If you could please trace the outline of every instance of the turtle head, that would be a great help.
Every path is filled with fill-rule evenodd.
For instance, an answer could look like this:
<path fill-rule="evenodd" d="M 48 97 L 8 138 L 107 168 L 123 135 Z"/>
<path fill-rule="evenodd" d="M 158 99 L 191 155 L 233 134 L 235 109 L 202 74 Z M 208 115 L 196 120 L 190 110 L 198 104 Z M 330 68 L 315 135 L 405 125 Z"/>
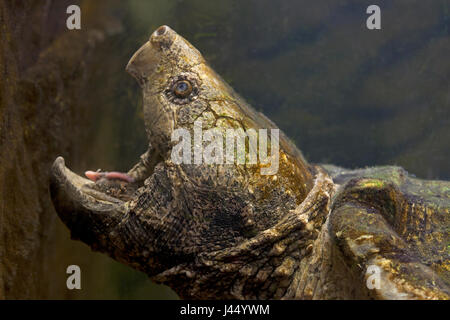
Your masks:
<path fill-rule="evenodd" d="M 269 230 L 287 219 L 290 226 L 297 225 L 289 220 L 290 212 L 304 200 L 312 188 L 314 171 L 306 162 L 298 150 L 269 119 L 253 109 L 210 67 L 197 49 L 167 26 L 161 26 L 151 34 L 150 38 L 131 58 L 126 68 L 142 87 L 145 124 L 152 154 L 157 159 L 146 177 L 144 185 L 124 198 L 99 188 L 99 184 L 78 176 L 66 168 L 62 158 L 57 158 L 52 168 L 51 193 L 57 212 L 71 231 L 73 238 L 81 240 L 93 248 L 152 276 L 163 274 L 159 281 L 167 283 L 169 275 L 178 275 L 177 266 L 197 262 L 201 253 L 207 261 L 215 261 L 219 251 L 224 251 L 225 260 L 238 251 L 240 257 L 231 257 L 232 262 L 247 257 L 252 260 L 251 248 L 257 244 L 264 248 L 266 241 L 277 241 L 292 229 L 273 232 Z M 171 139 L 178 128 L 194 134 L 194 146 L 190 145 L 192 134 L 186 139 L 189 143 L 186 154 L 195 158 L 195 148 L 201 144 L 203 151 L 201 162 L 175 162 L 171 153 L 179 144 Z M 206 132 L 199 144 L 195 142 L 195 128 L 199 120 Z M 228 152 L 220 161 L 206 163 L 206 159 L 215 161 L 215 155 L 227 153 L 229 145 L 234 159 L 228 164 Z M 265 137 L 266 154 L 261 154 L 261 135 Z M 259 151 L 250 163 L 250 150 Z M 275 168 L 274 173 L 266 174 L 264 168 Z M 262 156 L 267 157 L 267 163 L 261 163 Z M 230 270 L 231 275 L 237 266 L 236 262 Z M 229 131 L 233 138 L 228 146 Z M 239 250 L 232 254 L 230 247 Z M 238 143 L 243 151 L 238 153 Z M 209 132 L 211 140 L 205 138 Z M 131 183 L 124 188 L 130 189 Z M 296 239 L 294 232 L 291 239 Z"/>
<path fill-rule="evenodd" d="M 221 114 L 238 115 L 241 120 L 244 116 L 235 100 L 236 94 L 205 61 L 201 53 L 186 40 L 168 26 L 161 26 L 152 33 L 149 38 L 133 55 L 126 66 L 126 71 L 134 77 L 141 87 L 143 94 L 143 108 L 146 132 L 153 152 L 158 154 L 158 159 L 162 162 L 170 158 L 170 151 L 173 146 L 171 140 L 172 134 L 177 127 L 192 127 L 195 119 L 210 118 L 212 109 L 223 110 Z M 115 259 L 135 267 L 139 265 L 154 269 L 144 271 L 151 274 L 164 269 L 163 263 L 158 260 L 158 254 L 152 252 L 151 261 L 139 263 L 139 259 L 150 260 L 146 256 L 149 251 L 139 249 L 134 256 L 129 250 L 138 244 L 129 242 L 136 237 L 130 234 L 133 217 L 128 208 L 138 200 L 138 195 L 131 193 L 127 199 L 115 196 L 107 190 L 99 188 L 99 184 L 76 174 L 66 167 L 64 159 L 59 156 L 55 161 L 51 170 L 51 196 L 58 215 L 71 231 L 72 238 L 83 241 L 95 250 L 107 253 Z M 158 222 L 154 228 L 155 233 L 167 227 L 164 223 Z M 141 235 L 147 231 L 133 230 Z M 152 242 L 150 233 L 148 243 Z M 130 185 L 121 186 L 131 189 Z M 135 224 L 134 228 L 143 226 Z"/>

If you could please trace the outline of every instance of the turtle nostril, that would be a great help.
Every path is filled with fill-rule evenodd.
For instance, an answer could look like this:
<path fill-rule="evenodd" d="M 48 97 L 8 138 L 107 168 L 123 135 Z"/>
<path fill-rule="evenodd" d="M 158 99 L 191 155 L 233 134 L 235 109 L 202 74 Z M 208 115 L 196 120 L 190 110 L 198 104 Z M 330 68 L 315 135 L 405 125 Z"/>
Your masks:
<path fill-rule="evenodd" d="M 172 44 L 176 36 L 176 34 L 170 27 L 166 25 L 162 25 L 153 32 L 150 37 L 149 42 L 156 48 L 160 49 L 165 48 L 169 48 Z"/>
<path fill-rule="evenodd" d="M 164 35 L 167 31 L 168 28 L 166 26 L 162 26 L 160 27 L 156 30 L 155 34 L 158 36 Z"/>

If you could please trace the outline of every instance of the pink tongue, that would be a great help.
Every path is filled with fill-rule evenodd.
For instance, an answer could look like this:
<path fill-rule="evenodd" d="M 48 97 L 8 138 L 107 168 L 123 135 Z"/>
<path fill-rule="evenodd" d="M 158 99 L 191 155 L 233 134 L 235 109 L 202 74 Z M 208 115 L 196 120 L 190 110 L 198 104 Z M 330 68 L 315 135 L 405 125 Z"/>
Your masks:
<path fill-rule="evenodd" d="M 119 172 L 106 172 L 105 174 L 105 178 L 110 179 L 117 179 L 125 181 L 129 183 L 134 182 L 134 179 L 130 176 L 127 174 Z"/>
<path fill-rule="evenodd" d="M 86 177 L 91 180 L 95 182 L 101 177 L 105 174 L 99 173 L 101 172 L 90 171 L 86 171 L 85 174 Z"/>
<path fill-rule="evenodd" d="M 104 172 L 86 171 L 85 174 L 87 178 L 95 182 L 99 179 L 103 177 L 104 177 L 109 180 L 116 179 L 128 182 L 129 183 L 134 182 L 134 179 L 130 176 L 124 173 L 118 172 Z"/>

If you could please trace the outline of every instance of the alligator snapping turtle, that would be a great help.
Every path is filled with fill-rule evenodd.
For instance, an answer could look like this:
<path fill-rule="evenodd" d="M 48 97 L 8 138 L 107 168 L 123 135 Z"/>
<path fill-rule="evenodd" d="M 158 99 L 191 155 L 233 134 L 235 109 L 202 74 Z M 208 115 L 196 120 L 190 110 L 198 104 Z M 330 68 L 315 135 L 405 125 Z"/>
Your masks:
<path fill-rule="evenodd" d="M 307 163 L 295 145 L 280 132 L 279 137 L 278 171 L 271 175 L 261 174 L 262 163 L 177 163 L 171 156 L 175 143 L 171 137 L 176 127 L 194 131 L 195 122 L 201 120 L 204 129 L 215 128 L 221 132 L 231 129 L 272 129 L 277 128 L 270 120 L 250 107 L 207 65 L 202 56 L 192 45 L 167 26 L 160 26 L 133 56 L 126 68 L 138 81 L 143 91 L 145 124 L 149 142 L 148 150 L 127 174 L 87 173 L 91 180 L 80 177 L 66 168 L 62 157 L 55 159 L 51 174 L 51 195 L 58 214 L 71 231 L 72 238 L 81 240 L 92 248 L 145 273 L 155 281 L 170 286 L 183 298 L 209 299 L 448 299 L 450 295 L 449 225 L 450 183 L 442 181 L 424 181 L 413 177 L 400 167 L 383 167 L 349 170 L 329 165 L 315 165 Z"/>

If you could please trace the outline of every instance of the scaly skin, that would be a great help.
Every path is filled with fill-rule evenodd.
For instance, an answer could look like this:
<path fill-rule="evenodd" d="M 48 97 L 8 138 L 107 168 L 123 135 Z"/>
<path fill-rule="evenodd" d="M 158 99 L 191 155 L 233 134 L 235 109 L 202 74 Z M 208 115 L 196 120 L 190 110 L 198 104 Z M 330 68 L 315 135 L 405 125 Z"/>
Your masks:
<path fill-rule="evenodd" d="M 95 183 L 76 175 L 66 168 L 62 157 L 56 160 L 52 169 L 51 192 L 58 214 L 70 229 L 73 238 L 82 240 L 93 248 L 148 274 L 155 281 L 169 285 L 183 298 L 207 299 L 365 299 L 370 298 L 393 299 L 449 299 L 449 269 L 448 236 L 449 216 L 449 183 L 415 180 L 398 168 L 385 168 L 348 171 L 336 167 L 311 165 L 306 162 L 301 152 L 280 132 L 279 169 L 275 175 L 261 175 L 262 164 L 176 164 L 170 159 L 174 143 L 170 139 L 175 129 L 184 128 L 193 133 L 195 121 L 202 120 L 203 130 L 215 128 L 225 135 L 227 129 L 270 129 L 277 128 L 270 120 L 247 105 L 205 62 L 201 55 L 194 47 L 168 27 L 162 26 L 151 35 L 150 39 L 130 60 L 127 69 L 137 80 L 143 91 L 145 123 L 150 147 L 128 174 L 135 182 L 129 183 L 99 180 Z M 380 267 L 381 288 L 369 290 L 366 285 L 366 269 L 372 265 Z M 176 85 L 187 80 L 188 95 L 180 95 Z"/>
<path fill-rule="evenodd" d="M 378 265 L 383 271 L 382 288 L 371 293 L 376 297 L 387 298 L 424 299 L 430 298 L 439 299 L 448 299 L 450 279 L 449 232 L 450 218 L 450 183 L 443 181 L 427 181 L 410 177 L 404 169 L 397 167 L 378 167 L 351 171 L 331 166 L 327 166 L 335 182 L 343 185 L 339 189 L 332 206 L 332 212 L 330 216 L 332 233 L 349 266 L 364 270 L 370 265 Z"/>

